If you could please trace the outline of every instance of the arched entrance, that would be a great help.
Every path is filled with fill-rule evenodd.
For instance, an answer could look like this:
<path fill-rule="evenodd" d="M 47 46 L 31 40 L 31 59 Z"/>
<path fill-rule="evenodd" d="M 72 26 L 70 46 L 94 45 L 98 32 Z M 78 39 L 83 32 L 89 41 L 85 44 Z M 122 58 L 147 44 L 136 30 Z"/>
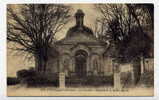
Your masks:
<path fill-rule="evenodd" d="M 86 76 L 87 60 L 88 55 L 86 51 L 82 50 L 78 50 L 77 52 L 76 50 L 75 57 L 75 72 L 77 76 L 81 78 Z"/>

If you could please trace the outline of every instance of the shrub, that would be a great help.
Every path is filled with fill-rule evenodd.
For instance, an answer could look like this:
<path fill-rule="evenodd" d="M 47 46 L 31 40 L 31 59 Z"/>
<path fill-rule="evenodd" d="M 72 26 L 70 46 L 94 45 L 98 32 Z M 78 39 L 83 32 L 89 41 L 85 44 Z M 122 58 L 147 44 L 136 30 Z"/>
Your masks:
<path fill-rule="evenodd" d="M 20 83 L 27 84 L 27 86 L 46 86 L 50 85 L 54 86 L 58 86 L 58 79 L 57 75 L 53 76 L 55 75 L 52 75 L 52 79 L 49 79 L 48 74 L 43 72 L 39 73 L 41 72 L 36 72 L 35 70 L 31 68 L 32 69 L 26 70 L 21 70 L 17 72 L 18 79 L 22 82 Z"/>
<path fill-rule="evenodd" d="M 105 85 L 112 86 L 113 84 L 113 75 L 107 76 L 98 76 L 90 75 L 92 76 L 88 76 L 81 78 L 80 78 L 76 76 L 77 77 L 73 76 L 75 77 L 70 77 L 66 78 L 66 85 L 76 86 L 80 85 L 91 86 L 101 86 Z"/>
<path fill-rule="evenodd" d="M 121 82 L 125 88 L 126 85 L 127 86 L 131 85 L 132 83 L 131 72 L 122 72 L 120 76 L 121 76 Z"/>
<path fill-rule="evenodd" d="M 144 73 L 141 75 L 140 81 L 138 85 L 144 84 L 146 87 L 153 87 L 154 85 L 154 72 L 152 71 L 148 71 Z"/>
<path fill-rule="evenodd" d="M 19 83 L 21 82 L 16 78 L 14 77 L 7 77 L 7 85 L 15 85 Z"/>
<path fill-rule="evenodd" d="M 27 77 L 26 81 L 27 81 L 28 86 L 51 86 L 49 85 L 54 86 L 58 86 L 58 80 L 57 76 L 51 76 L 55 78 L 49 79 L 47 74 L 41 73 L 37 73 L 37 74 L 31 77 Z"/>
<path fill-rule="evenodd" d="M 24 69 L 19 71 L 18 70 L 17 75 L 19 79 L 24 78 L 28 76 L 28 71 Z"/>

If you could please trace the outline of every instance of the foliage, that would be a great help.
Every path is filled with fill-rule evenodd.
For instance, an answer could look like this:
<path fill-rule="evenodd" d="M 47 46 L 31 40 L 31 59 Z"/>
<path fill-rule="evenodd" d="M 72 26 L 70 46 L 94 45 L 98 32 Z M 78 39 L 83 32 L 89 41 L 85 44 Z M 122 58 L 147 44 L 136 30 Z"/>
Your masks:
<path fill-rule="evenodd" d="M 20 82 L 17 78 L 13 77 L 7 77 L 7 85 L 15 85 L 19 83 Z"/>
<path fill-rule="evenodd" d="M 17 50 L 21 52 L 23 55 L 23 53 L 27 53 L 29 56 L 34 57 L 38 65 L 38 70 L 41 71 L 45 71 L 47 62 L 48 60 L 48 51 L 52 46 L 55 41 L 55 34 L 59 32 L 68 21 L 69 17 L 70 17 L 69 13 L 70 7 L 62 5 L 63 4 L 23 4 L 19 5 L 15 5 L 17 6 L 19 10 L 18 11 L 14 10 L 14 5 L 8 5 L 7 10 L 7 19 L 8 17 L 7 24 L 7 38 L 8 42 L 11 42 L 16 44 L 18 44 L 11 49 L 16 50 Z"/>
<path fill-rule="evenodd" d="M 121 75 L 121 83 L 123 86 L 124 87 L 131 86 L 132 84 L 132 78 L 131 74 L 132 76 L 131 72 L 122 72 Z"/>
<path fill-rule="evenodd" d="M 80 85 L 85 86 L 105 86 L 103 85 L 112 86 L 113 84 L 113 75 L 107 76 L 98 76 L 90 75 L 92 76 L 87 76 L 83 78 L 78 78 L 77 76 L 71 77 L 66 78 L 66 85 L 77 86 L 82 86 Z"/>
<path fill-rule="evenodd" d="M 98 28 L 100 29 L 96 29 L 96 34 L 98 34 L 98 38 L 104 41 L 108 44 L 108 48 L 109 47 L 111 46 L 114 50 L 111 49 L 110 53 L 112 51 L 114 52 L 112 56 L 118 60 L 120 62 L 124 62 L 122 61 L 129 62 L 133 60 L 141 56 L 149 56 L 149 52 L 153 52 L 151 51 L 150 51 L 153 47 L 153 38 L 149 36 L 151 30 L 153 30 L 153 20 L 152 16 L 151 18 L 147 16 L 151 16 L 152 13 L 147 13 L 144 8 L 142 7 L 147 6 L 150 4 L 139 6 L 141 5 L 133 4 L 108 4 L 101 4 L 97 5 L 98 10 L 100 11 L 103 16 L 102 18 L 97 20 L 97 23 L 99 23 Z M 144 27 L 152 27 L 148 29 L 148 30 Z M 152 6 L 151 9 L 152 11 L 153 9 L 153 5 L 149 5 Z"/>
<path fill-rule="evenodd" d="M 147 71 L 141 75 L 140 82 L 139 81 L 138 85 L 143 85 L 143 84 L 147 87 L 153 87 L 154 85 L 154 72 L 152 71 Z"/>
<path fill-rule="evenodd" d="M 24 69 L 17 71 L 17 77 L 20 79 L 28 77 L 35 76 L 36 72 L 34 68 L 30 68 L 29 70 Z"/>
<path fill-rule="evenodd" d="M 20 80 L 22 84 L 27 84 L 27 86 L 30 86 L 28 87 L 32 86 L 36 87 L 34 86 L 47 86 L 51 85 L 54 86 L 58 86 L 58 76 L 54 74 L 52 74 L 52 78 L 51 80 L 48 76 L 48 74 L 43 74 L 45 73 L 38 72 L 34 69 L 31 69 L 27 70 L 21 70 L 17 72 L 18 79 Z"/>

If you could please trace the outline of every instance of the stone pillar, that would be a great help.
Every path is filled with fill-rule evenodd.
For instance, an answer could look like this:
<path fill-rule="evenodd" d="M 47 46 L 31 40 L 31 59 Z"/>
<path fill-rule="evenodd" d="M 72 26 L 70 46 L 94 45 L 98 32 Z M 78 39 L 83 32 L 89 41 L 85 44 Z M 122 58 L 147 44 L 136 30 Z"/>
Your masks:
<path fill-rule="evenodd" d="M 60 64 L 59 73 L 59 87 L 61 88 L 65 88 L 65 75 L 63 63 L 63 57 L 62 59 L 63 56 L 60 57 L 59 66 Z"/>
<path fill-rule="evenodd" d="M 91 54 L 90 60 L 90 64 L 91 70 L 90 70 L 92 73 L 93 75 L 94 67 L 93 60 L 93 56 Z"/>
<path fill-rule="evenodd" d="M 114 73 L 114 89 L 119 90 L 121 89 L 121 84 L 120 77 L 120 73 Z"/>
<path fill-rule="evenodd" d="M 101 72 L 105 73 L 104 72 L 104 59 L 101 55 Z"/>
<path fill-rule="evenodd" d="M 60 72 L 59 75 L 59 87 L 61 88 L 65 88 L 65 73 L 64 72 Z"/>
<path fill-rule="evenodd" d="M 114 59 L 110 58 L 110 72 L 113 73 L 113 60 Z"/>
<path fill-rule="evenodd" d="M 69 70 L 70 71 L 72 72 L 73 70 L 72 61 L 72 57 L 70 57 L 70 59 Z"/>
<path fill-rule="evenodd" d="M 89 67 L 90 67 L 89 64 L 89 55 L 86 60 L 86 75 L 88 75 Z"/>
<path fill-rule="evenodd" d="M 130 64 L 131 68 L 131 75 L 132 85 L 134 85 L 135 81 L 134 70 L 133 63 Z"/>
<path fill-rule="evenodd" d="M 60 72 L 64 71 L 63 64 L 63 60 L 61 55 L 59 62 L 59 72 Z"/>
<path fill-rule="evenodd" d="M 114 89 L 119 90 L 120 90 L 122 86 L 121 86 L 120 73 L 120 67 L 118 63 L 114 63 L 114 67 L 113 65 L 114 69 Z"/>
<path fill-rule="evenodd" d="M 141 69 L 141 74 L 145 73 L 144 72 L 144 63 L 143 65 L 144 61 L 143 63 L 143 58 L 142 56 L 140 61 Z"/>
<path fill-rule="evenodd" d="M 75 66 L 76 68 L 75 63 L 75 57 L 73 55 L 72 62 L 72 72 L 75 72 Z"/>

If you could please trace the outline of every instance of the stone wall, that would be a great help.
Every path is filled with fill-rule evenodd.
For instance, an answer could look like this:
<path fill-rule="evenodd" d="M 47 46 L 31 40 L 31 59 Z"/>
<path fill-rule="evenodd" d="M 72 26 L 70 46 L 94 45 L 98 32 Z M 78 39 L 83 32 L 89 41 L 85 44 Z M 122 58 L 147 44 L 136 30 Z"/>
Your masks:
<path fill-rule="evenodd" d="M 105 56 L 103 62 L 104 60 L 103 64 L 104 70 L 104 75 L 109 75 L 113 74 L 113 65 L 112 58 L 106 57 Z"/>
<path fill-rule="evenodd" d="M 145 61 L 145 71 L 154 71 L 154 59 L 152 58 L 146 58 Z"/>
<path fill-rule="evenodd" d="M 124 64 L 120 64 L 120 71 L 121 83 L 124 88 L 125 86 L 134 84 L 134 75 L 133 64 L 131 63 L 126 63 Z"/>
<path fill-rule="evenodd" d="M 126 63 L 124 64 L 120 64 L 121 72 L 129 72 L 133 71 L 133 67 L 131 63 Z"/>

